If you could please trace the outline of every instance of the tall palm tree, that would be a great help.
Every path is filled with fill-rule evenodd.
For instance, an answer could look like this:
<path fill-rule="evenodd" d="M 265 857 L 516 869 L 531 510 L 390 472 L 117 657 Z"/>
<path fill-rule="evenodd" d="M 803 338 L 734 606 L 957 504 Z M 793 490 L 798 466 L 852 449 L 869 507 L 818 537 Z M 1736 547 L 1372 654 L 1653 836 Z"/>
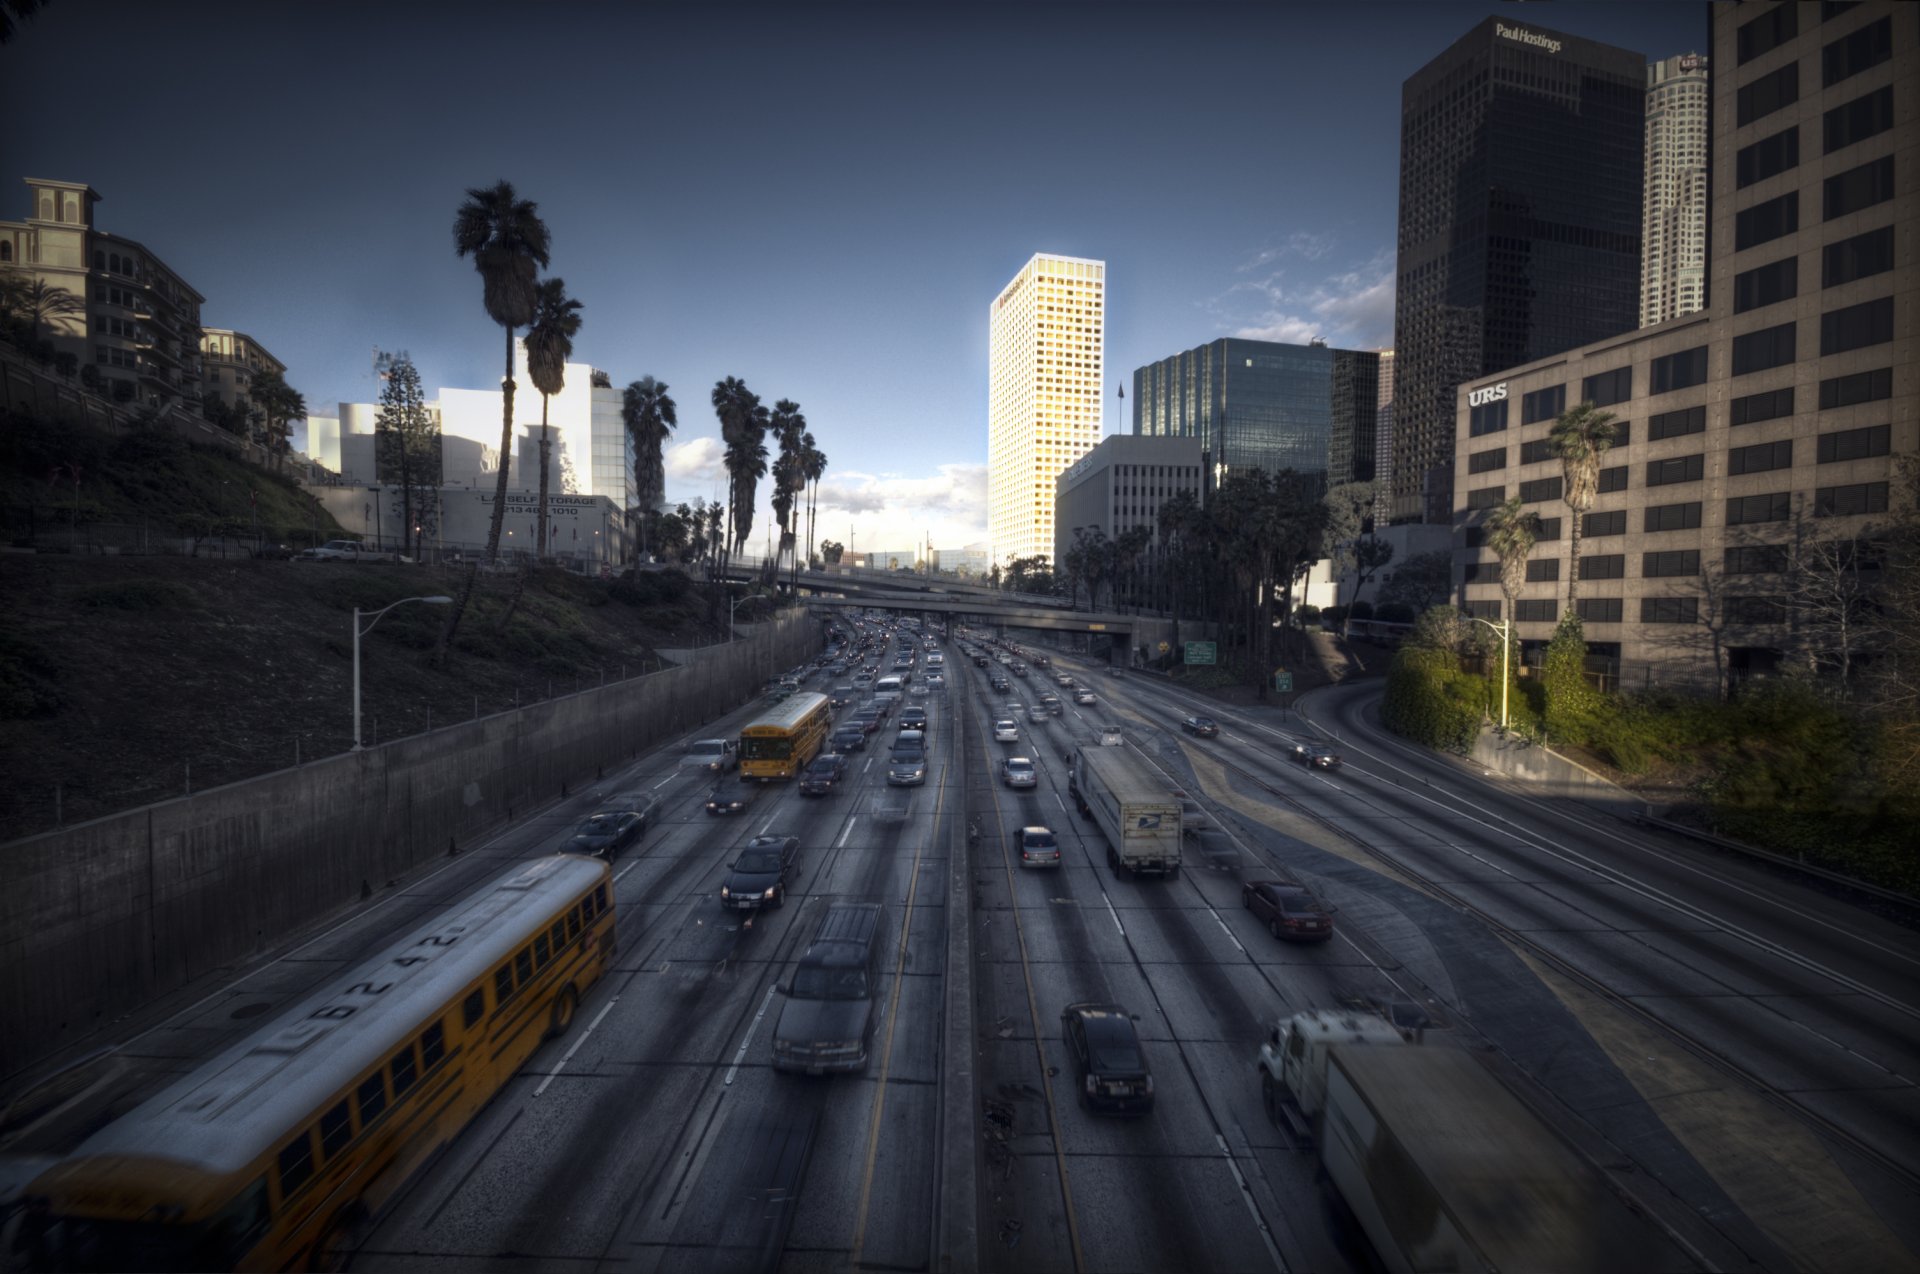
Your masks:
<path fill-rule="evenodd" d="M 1484 523 L 1485 544 L 1497 554 L 1500 566 L 1500 585 L 1504 600 L 1502 621 L 1505 638 L 1502 644 L 1502 678 L 1511 678 L 1512 622 L 1518 596 L 1525 581 L 1527 561 L 1537 539 L 1539 528 L 1539 515 L 1525 508 L 1517 494 L 1493 509 Z"/>
<path fill-rule="evenodd" d="M 551 277 L 538 284 L 534 316 L 526 341 L 529 375 L 542 398 L 542 418 L 539 445 L 540 468 L 537 508 L 536 556 L 543 559 L 548 553 L 549 516 L 548 505 L 551 444 L 548 421 L 550 397 L 564 389 L 564 367 L 573 350 L 572 339 L 580 330 L 582 303 L 567 296 L 563 278 Z"/>
<path fill-rule="evenodd" d="M 457 256 L 472 256 L 483 281 L 483 303 L 489 317 L 503 327 L 505 343 L 502 443 L 487 549 L 489 561 L 498 557 L 512 450 L 515 383 L 513 376 L 515 329 L 532 321 L 535 312 L 538 269 L 549 265 L 550 234 L 532 201 L 519 199 L 512 185 L 503 180 L 491 187 L 468 189 L 466 202 L 458 211 L 453 232 Z"/>
<path fill-rule="evenodd" d="M 773 466 L 774 485 L 772 504 L 780 532 L 778 557 L 796 549 L 797 540 L 795 510 L 797 498 L 805 481 L 802 443 L 807 423 L 796 402 L 786 399 L 776 401 L 769 417 L 769 427 L 779 447 L 779 455 Z"/>
<path fill-rule="evenodd" d="M 640 513 L 643 556 L 649 551 L 648 536 L 655 513 L 664 496 L 664 442 L 669 432 L 678 426 L 676 402 L 668 395 L 668 385 L 649 375 L 629 384 L 624 391 L 622 411 L 624 425 L 635 446 L 635 484 Z"/>
<path fill-rule="evenodd" d="M 1556 419 L 1548 435 L 1549 451 L 1561 460 L 1564 477 L 1563 499 L 1571 514 L 1570 565 L 1568 576 L 1568 609 L 1576 610 L 1580 563 L 1580 545 L 1583 517 L 1595 501 L 1602 456 L 1611 448 L 1618 431 L 1618 418 L 1588 402 L 1583 402 L 1569 409 Z"/>
<path fill-rule="evenodd" d="M 724 464 L 730 476 L 733 505 L 730 510 L 731 539 L 726 550 L 730 555 L 743 552 L 752 529 L 754 501 L 758 480 L 768 474 L 769 454 L 763 431 L 748 430 L 725 448 Z"/>
<path fill-rule="evenodd" d="M 711 396 L 711 401 L 721 427 L 723 450 L 729 456 L 755 428 L 759 399 L 739 378 L 730 376 L 716 383 Z M 727 512 L 727 532 L 722 552 L 734 552 L 736 516 L 736 508 L 739 504 L 739 477 L 729 462 L 729 490 Z M 746 518 L 750 528 L 751 512 L 749 507 Z M 739 541 L 744 542 L 746 532 L 740 532 Z"/>
<path fill-rule="evenodd" d="M 807 559 L 810 565 L 813 557 L 817 512 L 818 486 L 827 464 L 827 457 L 816 445 L 810 430 L 803 436 L 804 462 L 804 474 L 808 487 L 808 502 Z"/>

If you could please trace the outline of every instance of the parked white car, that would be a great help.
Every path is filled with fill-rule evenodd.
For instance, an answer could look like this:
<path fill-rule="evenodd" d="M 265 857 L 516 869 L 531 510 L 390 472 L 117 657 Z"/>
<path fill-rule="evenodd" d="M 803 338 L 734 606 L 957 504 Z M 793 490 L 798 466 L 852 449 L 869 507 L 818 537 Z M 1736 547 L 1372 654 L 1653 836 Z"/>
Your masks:
<path fill-rule="evenodd" d="M 1018 742 L 1019 734 L 1017 722 L 1010 719 L 999 719 L 994 724 L 994 741 L 999 742 L 1011 743 Z"/>

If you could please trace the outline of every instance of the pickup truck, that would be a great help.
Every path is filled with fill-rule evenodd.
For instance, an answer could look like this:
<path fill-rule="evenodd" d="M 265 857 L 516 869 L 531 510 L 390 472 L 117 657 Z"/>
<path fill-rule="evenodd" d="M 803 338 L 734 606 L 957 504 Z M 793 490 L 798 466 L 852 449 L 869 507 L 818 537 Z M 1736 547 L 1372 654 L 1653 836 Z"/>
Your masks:
<path fill-rule="evenodd" d="M 368 563 L 391 563 L 401 559 L 393 552 L 372 550 L 358 541 L 334 540 L 319 546 L 305 550 L 294 558 L 299 561 L 342 561 Z"/>

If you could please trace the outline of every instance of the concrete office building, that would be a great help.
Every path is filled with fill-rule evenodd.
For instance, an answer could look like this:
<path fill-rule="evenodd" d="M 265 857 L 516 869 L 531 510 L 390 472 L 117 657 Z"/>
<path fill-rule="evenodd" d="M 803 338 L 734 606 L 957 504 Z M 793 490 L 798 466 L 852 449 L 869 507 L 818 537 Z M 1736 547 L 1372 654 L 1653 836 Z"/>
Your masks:
<path fill-rule="evenodd" d="M 1566 405 L 1591 400 L 1624 421 L 1582 530 L 1578 609 L 1595 650 L 1621 659 L 1625 682 L 1738 676 L 1809 656 L 1811 631 L 1790 596 L 1810 548 L 1847 545 L 1888 511 L 1899 458 L 1920 449 L 1920 366 L 1915 357 L 1920 308 L 1913 257 L 1920 226 L 1920 134 L 1914 97 L 1920 81 L 1920 6 L 1878 2 L 1824 6 L 1787 2 L 1713 5 L 1714 127 L 1709 305 L 1702 312 L 1514 367 L 1462 387 L 1456 399 L 1457 507 L 1463 511 L 1456 550 L 1462 594 L 1475 614 L 1496 619 L 1502 606 L 1493 557 L 1482 548 L 1484 511 L 1515 493 L 1548 520 L 1514 618 L 1524 641 L 1545 641 L 1566 606 L 1570 543 L 1560 464 L 1545 452 L 1547 427 Z"/>
<path fill-rule="evenodd" d="M 550 555 L 577 570 L 591 572 L 599 567 L 618 568 L 632 560 L 634 542 L 623 510 L 606 496 L 549 494 Z M 308 488 L 340 525 L 354 537 L 384 549 L 412 551 L 406 547 L 404 493 L 392 486 L 328 486 Z M 483 553 L 490 533 L 495 492 L 489 488 L 445 487 L 431 493 L 437 510 L 424 540 L 429 551 Z M 537 513 L 537 493 L 516 490 L 508 492 L 500 546 L 503 557 L 518 558 L 533 552 Z"/>
<path fill-rule="evenodd" d="M 1391 493 L 1392 487 L 1392 438 L 1393 402 L 1395 375 L 1395 350 L 1380 350 L 1375 429 L 1374 461 L 1375 465 L 1374 478 L 1383 492 Z"/>
<path fill-rule="evenodd" d="M 1646 65 L 1643 55 L 1501 18 L 1485 19 L 1403 85 L 1396 297 L 1391 520 L 1448 523 L 1457 387 L 1493 372 L 1636 328 L 1640 280 Z"/>
<path fill-rule="evenodd" d="M 1074 544 L 1076 530 L 1098 531 L 1113 540 L 1134 527 L 1146 527 L 1159 542 L 1159 510 L 1176 492 L 1191 492 L 1198 501 L 1205 497 L 1204 449 L 1198 436 L 1117 435 L 1108 437 L 1057 478 L 1055 494 L 1055 541 L 1051 548 L 1056 564 Z"/>
<path fill-rule="evenodd" d="M 1272 473 L 1289 468 L 1326 480 L 1337 437 L 1345 466 L 1372 462 L 1371 427 L 1377 416 L 1378 353 L 1336 350 L 1318 342 L 1307 345 L 1223 338 L 1134 370 L 1133 434 L 1144 437 L 1183 437 L 1199 441 L 1212 487 L 1236 469 L 1260 469 Z"/>
<path fill-rule="evenodd" d="M 1695 52 L 1648 64 L 1647 73 L 1640 321 L 1642 327 L 1699 310 L 1705 304 L 1710 105 L 1709 59 Z"/>
<path fill-rule="evenodd" d="M 1055 478 L 1100 441 L 1104 355 L 1104 262 L 1036 253 L 994 299 L 989 314 L 988 487 L 990 538 L 995 561 L 1053 553 Z"/>

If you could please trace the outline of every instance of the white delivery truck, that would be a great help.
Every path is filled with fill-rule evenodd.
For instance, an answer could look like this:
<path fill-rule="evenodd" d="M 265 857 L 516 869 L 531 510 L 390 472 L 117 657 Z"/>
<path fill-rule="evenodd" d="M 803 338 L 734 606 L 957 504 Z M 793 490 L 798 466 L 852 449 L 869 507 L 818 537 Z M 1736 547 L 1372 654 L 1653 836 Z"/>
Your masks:
<path fill-rule="evenodd" d="M 1182 847 L 1181 807 L 1169 784 L 1129 748 L 1080 745 L 1072 755 L 1068 787 L 1082 816 L 1094 819 L 1108 840 L 1108 862 L 1116 876 L 1148 872 L 1177 877 L 1181 863 Z"/>
<path fill-rule="evenodd" d="M 1269 1115 L 1317 1149 L 1326 1178 L 1385 1270 L 1649 1272 L 1693 1267 L 1600 1179 L 1597 1173 L 1476 1059 L 1458 1048 L 1414 1043 L 1380 1018 L 1312 1010 L 1277 1023 L 1257 1062 Z"/>

